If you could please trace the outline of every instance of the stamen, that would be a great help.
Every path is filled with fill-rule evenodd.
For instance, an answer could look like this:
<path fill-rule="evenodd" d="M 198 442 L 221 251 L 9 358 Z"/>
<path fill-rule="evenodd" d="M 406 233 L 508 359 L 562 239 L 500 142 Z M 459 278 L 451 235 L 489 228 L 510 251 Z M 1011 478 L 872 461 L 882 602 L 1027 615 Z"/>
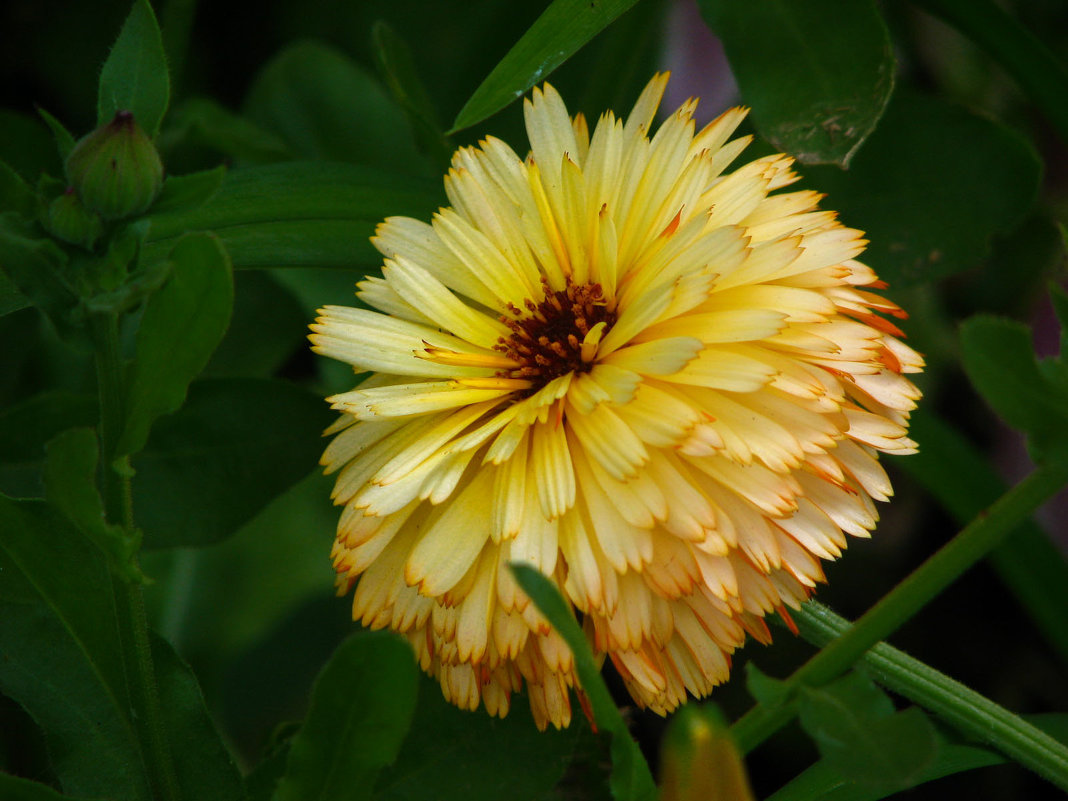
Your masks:
<path fill-rule="evenodd" d="M 521 361 L 505 356 L 498 356 L 490 354 L 479 354 L 463 353 L 443 348 L 432 346 L 424 340 L 423 344 L 427 346 L 422 350 L 413 351 L 413 355 L 421 359 L 441 364 L 461 366 L 486 367 L 497 369 L 513 369 L 521 366 Z"/>
<path fill-rule="evenodd" d="M 469 388 L 480 389 L 527 390 L 533 386 L 531 381 L 518 378 L 498 376 L 497 377 L 475 378 L 466 378 L 456 379 L 456 383 Z"/>
<path fill-rule="evenodd" d="M 568 277 L 564 290 L 553 290 L 544 276 L 542 282 L 543 298 L 539 301 L 528 298 L 522 302 L 528 313 L 521 317 L 512 303 L 507 308 L 516 318 L 500 317 L 501 322 L 510 330 L 509 336 L 500 338 L 493 348 L 512 364 L 498 371 L 498 377 L 519 379 L 528 382 L 530 395 L 552 380 L 570 372 L 586 372 L 592 367 L 600 340 L 616 321 L 616 315 L 604 298 L 602 287 L 597 283 L 576 285 Z"/>

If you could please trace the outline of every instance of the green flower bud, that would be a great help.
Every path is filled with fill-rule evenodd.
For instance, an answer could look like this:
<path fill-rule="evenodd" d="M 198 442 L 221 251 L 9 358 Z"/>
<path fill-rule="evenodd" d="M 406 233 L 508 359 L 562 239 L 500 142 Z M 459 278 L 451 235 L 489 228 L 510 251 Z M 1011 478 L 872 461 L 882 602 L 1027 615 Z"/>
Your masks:
<path fill-rule="evenodd" d="M 73 148 L 66 162 L 67 178 L 87 208 L 97 212 L 105 219 L 117 219 L 142 213 L 149 208 L 159 191 L 163 180 L 163 166 L 156 148 L 129 111 L 118 111 L 112 121 L 84 137 Z"/>
<path fill-rule="evenodd" d="M 103 232 L 103 224 L 99 215 L 85 208 L 72 188 L 68 188 L 65 192 L 54 199 L 48 207 L 45 225 L 51 234 L 62 241 L 80 246 L 88 250 L 92 248 Z"/>
<path fill-rule="evenodd" d="M 700 707 L 684 706 L 673 718 L 664 739 L 661 757 L 661 784 L 659 801 L 755 801 L 744 766 L 721 713 L 711 703 Z"/>

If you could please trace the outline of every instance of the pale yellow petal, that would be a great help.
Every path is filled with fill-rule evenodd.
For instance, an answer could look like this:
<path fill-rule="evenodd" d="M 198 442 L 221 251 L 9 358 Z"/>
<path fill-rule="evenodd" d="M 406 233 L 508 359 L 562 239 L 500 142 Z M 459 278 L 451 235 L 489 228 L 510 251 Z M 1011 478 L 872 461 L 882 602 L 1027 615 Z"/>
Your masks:
<path fill-rule="evenodd" d="M 786 315 L 777 309 L 737 309 L 687 314 L 657 323 L 636 336 L 633 341 L 639 343 L 664 338 L 688 336 L 706 344 L 760 340 L 777 335 L 786 326 Z"/>
<path fill-rule="evenodd" d="M 455 381 L 434 381 L 415 384 L 402 384 L 343 393 L 327 398 L 333 408 L 344 411 L 360 419 L 399 417 L 419 415 L 465 406 L 504 396 L 510 393 L 510 389 L 477 389 L 467 388 Z"/>
<path fill-rule="evenodd" d="M 569 404 L 566 413 L 566 424 L 572 436 L 570 444 L 571 453 L 581 448 L 591 460 L 595 461 L 610 475 L 618 481 L 625 481 L 636 476 L 649 460 L 649 453 L 633 430 L 609 408 L 603 406 L 592 415 L 583 414 Z"/>
<path fill-rule="evenodd" d="M 702 342 L 692 336 L 667 336 L 669 337 L 651 339 L 616 350 L 601 360 L 601 364 L 606 364 L 645 375 L 666 376 L 679 372 L 696 357 L 703 347 Z"/>
<path fill-rule="evenodd" d="M 398 318 L 419 324 L 434 327 L 435 322 L 403 299 L 389 284 L 383 277 L 370 276 L 357 284 L 357 297 L 367 305 L 377 310 Z"/>
<path fill-rule="evenodd" d="M 775 368 L 756 349 L 744 349 L 740 346 L 720 346 L 704 349 L 680 371 L 670 376 L 670 382 L 737 392 L 754 392 L 768 385 L 775 375 Z"/>
<path fill-rule="evenodd" d="M 508 335 L 508 330 L 502 323 L 462 302 L 430 273 L 399 255 L 395 260 L 387 260 L 383 268 L 383 275 L 393 289 L 406 301 L 434 321 L 437 326 L 479 347 L 490 349 L 500 338 Z"/>
<path fill-rule="evenodd" d="M 477 474 L 468 486 L 452 498 L 451 502 L 437 508 L 428 521 L 404 566 L 404 579 L 409 585 L 418 586 L 420 593 L 428 597 L 442 594 L 455 586 L 470 568 L 489 536 L 489 525 L 471 525 L 474 520 L 485 519 L 491 490 L 492 475 L 488 470 Z"/>
<path fill-rule="evenodd" d="M 651 446 L 663 448 L 673 448 L 681 445 L 693 429 L 702 419 L 696 408 L 681 397 L 646 383 L 642 383 L 632 401 L 618 408 L 617 413 L 644 443 Z"/>
<path fill-rule="evenodd" d="M 431 272 L 447 287 L 487 307 L 495 307 L 496 299 L 487 287 L 473 275 L 443 242 L 430 224 L 407 217 L 389 217 L 378 227 L 371 243 L 389 259 L 402 255 Z"/>
<path fill-rule="evenodd" d="M 524 503 L 526 496 L 526 481 L 528 473 L 528 449 L 529 437 L 522 437 L 513 456 L 505 461 L 494 472 L 493 509 L 493 526 L 490 533 L 495 541 L 513 539 L 518 535 L 524 516 Z"/>
<path fill-rule="evenodd" d="M 494 615 L 496 560 L 491 551 L 484 551 L 473 570 L 477 573 L 473 585 L 460 605 L 459 617 L 456 631 L 457 657 L 464 662 L 478 663 L 484 657 L 488 643 L 489 631 Z"/>
<path fill-rule="evenodd" d="M 560 518 L 574 505 L 576 489 L 574 473 L 564 427 L 555 421 L 536 423 L 532 428 L 529 467 L 532 473 L 528 480 L 537 487 L 539 500 L 543 514 L 550 519 Z"/>
<path fill-rule="evenodd" d="M 529 282 L 529 276 L 507 260 L 485 235 L 451 209 L 441 209 L 435 216 L 433 223 L 434 231 L 463 267 L 478 283 L 486 288 L 494 296 L 490 306 L 496 309 L 503 309 L 509 303 L 519 305 L 526 298 L 536 297 L 537 288 Z"/>

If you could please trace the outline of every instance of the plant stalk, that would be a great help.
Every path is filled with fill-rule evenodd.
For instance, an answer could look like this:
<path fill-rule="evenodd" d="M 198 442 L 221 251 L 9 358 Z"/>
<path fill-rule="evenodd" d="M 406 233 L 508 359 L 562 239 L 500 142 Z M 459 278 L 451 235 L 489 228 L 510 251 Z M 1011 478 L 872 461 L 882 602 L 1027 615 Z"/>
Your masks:
<path fill-rule="evenodd" d="M 822 686 L 847 670 L 873 646 L 893 633 L 957 578 L 998 545 L 1005 536 L 1023 522 L 1046 500 L 1062 488 L 1068 480 L 1068 459 L 1040 466 L 977 517 L 957 535 L 900 583 L 839 637 L 835 638 L 785 680 L 786 700 L 781 704 L 772 706 L 758 704 L 734 724 L 731 731 L 744 753 L 757 746 L 789 721 L 796 712 L 795 691 L 803 686 Z"/>
<path fill-rule="evenodd" d="M 882 685 L 924 707 L 965 735 L 990 745 L 1068 792 L 1068 747 L 1031 724 L 980 694 L 909 655 L 885 643 L 879 643 L 866 653 L 862 661 L 867 672 Z M 804 638 L 821 647 L 846 633 L 852 624 L 817 602 L 809 602 L 793 616 Z"/>
<path fill-rule="evenodd" d="M 123 659 L 132 706 L 130 714 L 139 736 L 142 755 L 151 780 L 154 797 L 172 801 L 180 801 L 177 778 L 164 725 L 141 585 L 112 572 L 112 587 L 123 649 Z M 119 340 L 119 317 L 115 312 L 93 315 L 90 325 L 94 343 L 100 412 L 99 436 L 100 440 L 102 492 L 108 522 L 122 526 L 129 536 L 134 530 L 129 462 L 128 456 L 115 457 L 116 448 L 124 426 L 124 375 Z"/>

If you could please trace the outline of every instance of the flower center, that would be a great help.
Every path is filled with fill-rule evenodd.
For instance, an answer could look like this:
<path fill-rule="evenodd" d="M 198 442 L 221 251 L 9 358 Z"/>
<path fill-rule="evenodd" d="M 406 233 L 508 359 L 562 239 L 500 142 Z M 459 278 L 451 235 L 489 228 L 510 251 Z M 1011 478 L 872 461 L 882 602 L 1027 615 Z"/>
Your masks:
<path fill-rule="evenodd" d="M 599 340 L 616 321 L 616 312 L 609 308 L 599 283 L 574 285 L 568 277 L 565 289 L 553 291 L 543 276 L 544 299 L 539 304 L 530 299 L 524 301 L 525 311 L 510 303 L 508 310 L 512 316 L 503 315 L 499 318 L 511 331 L 509 337 L 500 337 L 494 349 L 518 363 L 518 367 L 500 371 L 498 376 L 531 380 L 533 393 L 554 379 L 571 372 L 584 372 L 591 369 Z"/>

